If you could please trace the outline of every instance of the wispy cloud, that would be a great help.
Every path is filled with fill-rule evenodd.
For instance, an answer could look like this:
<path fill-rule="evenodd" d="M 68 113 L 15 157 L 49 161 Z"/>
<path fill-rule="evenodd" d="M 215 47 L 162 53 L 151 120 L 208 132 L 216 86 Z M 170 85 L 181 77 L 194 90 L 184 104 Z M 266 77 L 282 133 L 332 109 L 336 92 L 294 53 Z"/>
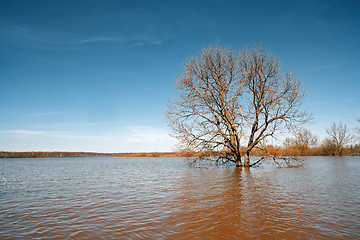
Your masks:
<path fill-rule="evenodd" d="M 4 148 L 19 151 L 32 151 L 49 150 L 53 151 L 57 150 L 72 151 L 86 151 L 109 152 L 137 152 L 170 151 L 174 144 L 174 140 L 168 134 L 166 129 L 147 126 L 126 126 L 116 131 L 110 131 L 99 133 L 62 131 L 43 131 L 20 129 L 0 130 L 0 142 Z"/>
<path fill-rule="evenodd" d="M 171 137 L 169 135 L 166 131 L 162 129 L 144 126 L 128 126 L 127 128 L 127 132 L 124 136 L 123 141 L 134 143 L 154 142 L 154 143 L 166 141 L 171 141 Z"/>
<path fill-rule="evenodd" d="M 119 124 L 119 122 L 117 121 L 106 121 L 102 122 L 83 122 L 75 123 L 75 125 L 91 126 L 97 126 L 108 125 Z"/>
<path fill-rule="evenodd" d="M 101 140 L 110 141 L 114 140 L 113 138 L 104 136 L 96 135 L 75 134 L 71 134 L 60 132 L 55 132 L 37 131 L 31 130 L 16 129 L 12 130 L 0 130 L 0 134 L 8 134 L 16 136 L 24 137 L 29 136 L 38 136 L 46 138 L 67 139 L 73 139 L 92 140 Z"/>
<path fill-rule="evenodd" d="M 113 43 L 128 44 L 134 46 L 154 45 L 158 45 L 162 44 L 163 41 L 146 37 L 126 37 L 128 38 L 120 37 L 113 37 L 99 36 L 101 37 L 88 38 L 73 40 L 64 41 L 60 42 L 60 41 L 56 42 L 52 41 L 46 41 L 47 43 L 59 45 L 75 45 L 103 43 Z"/>
<path fill-rule="evenodd" d="M 127 40 L 122 38 L 110 37 L 100 36 L 102 37 L 89 38 L 74 40 L 58 42 L 53 42 L 47 41 L 50 43 L 56 44 L 71 45 L 76 45 L 92 43 L 109 42 L 126 42 Z"/>
<path fill-rule="evenodd" d="M 47 134 L 48 137 L 62 139 L 71 139 L 88 140 L 94 140 L 109 141 L 113 141 L 114 139 L 110 137 L 103 136 L 97 135 L 79 135 L 67 134 L 57 133 L 59 134 L 54 133 L 51 133 Z"/>
<path fill-rule="evenodd" d="M 25 114 L 25 116 L 30 117 L 46 116 L 55 115 L 61 114 L 64 112 L 45 112 L 43 113 L 35 113 Z"/>
<path fill-rule="evenodd" d="M 95 36 L 73 37 L 72 36 L 64 37 L 64 36 L 54 39 L 47 37 L 48 34 L 41 33 L 39 30 L 35 31 L 33 29 L 15 25 L 6 25 L 2 24 L 0 27 L 0 35 L 6 36 L 13 39 L 28 41 L 36 43 L 40 43 L 49 45 L 62 46 L 72 46 L 89 44 L 112 43 L 119 44 L 120 46 L 135 47 L 143 46 L 148 45 L 160 45 L 165 41 L 162 39 L 158 36 L 152 37 L 146 35 L 130 36 Z M 51 35 L 61 35 L 55 33 Z"/>
<path fill-rule="evenodd" d="M 9 37 L 11 38 L 20 39 L 35 40 L 33 36 L 30 33 L 29 29 L 25 27 L 11 24 L 0 24 L 0 35 Z"/>
<path fill-rule="evenodd" d="M 310 103 L 313 105 L 326 105 L 335 104 L 348 103 L 352 102 L 356 103 L 360 101 L 360 98 L 346 98 L 344 99 L 327 100 L 320 101 L 322 100 L 318 101 L 314 101 Z"/>
<path fill-rule="evenodd" d="M 310 70 L 324 70 L 338 68 L 342 66 L 344 64 L 329 64 L 327 65 L 314 66 L 310 68 L 308 69 Z"/>
<path fill-rule="evenodd" d="M 15 130 L 0 130 L 0 135 L 1 133 L 5 134 L 9 134 L 22 135 L 43 135 L 46 133 L 42 131 L 25 130 L 21 129 L 17 129 Z"/>

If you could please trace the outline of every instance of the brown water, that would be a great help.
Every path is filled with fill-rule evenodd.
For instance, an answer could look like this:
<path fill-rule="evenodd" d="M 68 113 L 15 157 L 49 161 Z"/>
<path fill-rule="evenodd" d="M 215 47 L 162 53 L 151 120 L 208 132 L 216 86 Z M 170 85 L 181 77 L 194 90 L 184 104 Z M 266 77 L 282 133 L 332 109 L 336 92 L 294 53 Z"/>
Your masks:
<path fill-rule="evenodd" d="M 267 166 L 245 170 L 229 167 L 199 168 L 187 167 L 182 158 L 134 158 L 82 157 L 76 158 L 22 159 L 0 159 L 0 173 L 4 173 L 7 183 L 3 177 L 0 181 L 0 239 L 243 239 L 360 239 L 360 157 L 309 157 L 302 168 L 280 169 Z"/>

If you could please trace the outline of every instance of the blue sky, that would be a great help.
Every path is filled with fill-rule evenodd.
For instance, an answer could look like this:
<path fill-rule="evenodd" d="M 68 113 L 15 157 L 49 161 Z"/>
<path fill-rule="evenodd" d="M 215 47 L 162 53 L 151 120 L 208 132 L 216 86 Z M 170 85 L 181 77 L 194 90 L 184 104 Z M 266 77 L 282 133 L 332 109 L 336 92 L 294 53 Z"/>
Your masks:
<path fill-rule="evenodd" d="M 171 151 L 174 141 L 168 135 L 171 131 L 164 120 L 164 113 L 169 99 L 175 95 L 174 84 L 186 58 L 198 54 L 202 47 L 218 41 L 224 46 L 236 49 L 261 43 L 275 55 L 279 57 L 283 69 L 292 72 L 303 81 L 303 86 L 307 93 L 304 108 L 314 115 L 314 123 L 306 127 L 321 138 L 325 137 L 325 129 L 332 122 L 342 121 L 350 127 L 355 127 L 360 116 L 360 13 L 360 3 L 356 1 L 306 1 L 116 1 L 88 0 L 84 1 L 12 0 L 0 0 L 0 150 L 15 151 L 85 151 L 108 152 Z"/>

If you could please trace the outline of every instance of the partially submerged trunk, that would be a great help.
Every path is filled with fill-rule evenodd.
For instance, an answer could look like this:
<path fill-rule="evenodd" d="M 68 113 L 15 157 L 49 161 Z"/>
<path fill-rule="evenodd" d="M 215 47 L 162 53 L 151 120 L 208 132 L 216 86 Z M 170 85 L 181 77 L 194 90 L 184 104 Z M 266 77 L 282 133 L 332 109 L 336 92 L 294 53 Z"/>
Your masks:
<path fill-rule="evenodd" d="M 240 149 L 239 152 L 235 154 L 234 155 L 236 167 L 251 167 L 250 158 L 250 151 L 246 151 L 243 162 L 241 159 Z"/>
<path fill-rule="evenodd" d="M 250 167 L 251 166 L 250 161 L 250 157 L 248 151 L 244 157 L 244 167 Z"/>
<path fill-rule="evenodd" d="M 250 157 L 250 153 L 252 149 L 247 149 L 245 153 L 244 160 L 244 167 L 247 168 L 254 166 L 261 162 L 264 158 L 265 157 L 263 157 L 259 159 L 255 162 L 251 164 Z"/>
<path fill-rule="evenodd" d="M 242 163 L 241 159 L 237 160 L 236 159 L 235 165 L 236 163 L 236 167 L 242 167 L 243 166 Z"/>
<path fill-rule="evenodd" d="M 238 152 L 235 156 L 235 161 L 236 167 L 242 167 L 243 165 L 241 159 L 241 154 L 239 153 Z"/>
<path fill-rule="evenodd" d="M 250 160 L 250 158 L 249 153 L 246 153 L 245 157 L 244 155 L 244 160 L 242 163 L 241 156 L 242 155 L 239 155 L 235 157 L 235 161 L 236 167 L 251 167 Z"/>

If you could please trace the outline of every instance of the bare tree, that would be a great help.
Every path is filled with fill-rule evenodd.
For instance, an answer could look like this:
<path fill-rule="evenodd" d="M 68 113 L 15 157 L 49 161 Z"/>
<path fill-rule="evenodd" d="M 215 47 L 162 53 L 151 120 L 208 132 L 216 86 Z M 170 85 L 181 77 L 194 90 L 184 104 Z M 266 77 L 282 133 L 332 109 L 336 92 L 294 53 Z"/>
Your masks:
<path fill-rule="evenodd" d="M 304 148 L 315 147 L 317 146 L 318 141 L 318 137 L 315 135 L 311 133 L 312 132 L 306 129 L 301 129 L 297 131 L 295 131 L 294 136 L 295 136 L 293 140 L 294 145 L 303 146 Z"/>
<path fill-rule="evenodd" d="M 167 114 L 169 122 L 173 129 L 183 148 L 198 151 L 228 151 L 233 160 L 237 162 L 241 162 L 240 143 L 244 131 L 245 121 L 245 117 L 242 112 L 241 99 L 245 87 L 241 80 L 238 58 L 234 56 L 231 49 L 223 49 L 218 46 L 215 48 L 203 48 L 200 59 L 194 57 L 187 59 L 184 67 L 186 72 L 178 78 L 176 89 L 180 91 L 179 98 L 171 103 Z"/>
<path fill-rule="evenodd" d="M 292 138 L 286 138 L 284 144 L 285 146 L 290 147 L 294 147 L 300 150 L 300 154 L 304 154 L 306 150 L 307 150 L 311 147 L 316 147 L 318 143 L 318 137 L 315 135 L 311 133 L 312 132 L 306 129 L 300 129 L 296 131 L 295 130 L 294 137 Z"/>
<path fill-rule="evenodd" d="M 264 141 L 287 127 L 303 123 L 308 120 L 308 115 L 299 109 L 304 95 L 300 87 L 301 82 L 288 73 L 281 74 L 279 61 L 261 46 L 250 50 L 246 49 L 239 53 L 233 53 L 232 49 L 225 49 L 218 45 L 214 47 L 204 48 L 199 57 L 190 57 L 185 63 L 184 68 L 185 72 L 178 77 L 176 88 L 180 93 L 177 99 L 171 101 L 167 113 L 169 124 L 174 129 L 174 135 L 179 141 L 183 149 L 188 149 L 198 151 L 219 151 L 225 153 L 217 159 L 235 162 L 236 166 L 252 166 L 258 162 L 250 163 L 250 153 L 255 148 L 259 148 Z M 245 157 L 243 162 L 241 156 L 243 143 L 245 147 Z"/>
<path fill-rule="evenodd" d="M 324 138 L 326 139 L 323 139 L 320 145 L 321 154 L 326 156 L 330 155 L 334 155 L 337 154 L 337 148 L 335 144 L 335 143 L 332 138 L 328 137 Z"/>
<path fill-rule="evenodd" d="M 315 135 L 311 133 L 312 132 L 306 129 L 302 129 L 295 133 L 296 141 L 296 143 L 299 145 L 304 145 L 306 148 L 311 147 L 316 147 L 318 142 L 318 137 Z"/>
<path fill-rule="evenodd" d="M 284 127 L 289 128 L 305 123 L 309 120 L 309 115 L 300 109 L 301 104 L 304 97 L 304 93 L 301 88 L 301 82 L 295 78 L 293 74 L 289 73 L 282 74 L 279 61 L 267 51 L 261 47 L 250 50 L 244 49 L 240 57 L 240 63 L 242 78 L 246 86 L 246 92 L 244 100 L 247 119 L 251 125 L 245 154 L 244 165 L 249 167 L 250 163 L 250 153 L 255 147 L 259 147 L 264 140 L 269 137 L 275 137 L 275 134 L 282 130 Z"/>
<path fill-rule="evenodd" d="M 333 143 L 333 144 L 336 148 L 337 154 L 341 156 L 342 154 L 343 148 L 348 144 L 354 139 L 354 135 L 351 132 L 347 125 L 341 122 L 337 124 L 333 122 L 328 129 L 326 127 L 326 131 Z"/>
<path fill-rule="evenodd" d="M 355 131 L 357 135 L 357 139 L 359 142 L 360 138 L 360 126 L 359 126 L 355 128 Z M 360 123 L 360 117 L 357 121 Z"/>

